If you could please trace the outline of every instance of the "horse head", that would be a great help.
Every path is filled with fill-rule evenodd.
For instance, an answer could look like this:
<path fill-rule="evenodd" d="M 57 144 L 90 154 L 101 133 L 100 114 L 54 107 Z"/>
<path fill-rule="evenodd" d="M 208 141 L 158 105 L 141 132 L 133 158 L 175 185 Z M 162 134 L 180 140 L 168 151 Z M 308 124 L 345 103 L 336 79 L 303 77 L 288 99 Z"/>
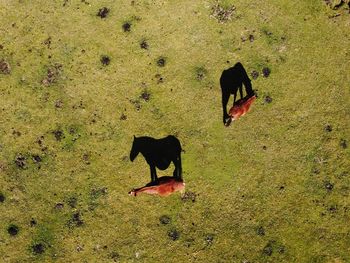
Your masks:
<path fill-rule="evenodd" d="M 136 158 L 140 151 L 139 148 L 138 138 L 134 136 L 134 138 L 132 146 L 130 153 L 130 160 L 133 162 L 135 158 Z"/>

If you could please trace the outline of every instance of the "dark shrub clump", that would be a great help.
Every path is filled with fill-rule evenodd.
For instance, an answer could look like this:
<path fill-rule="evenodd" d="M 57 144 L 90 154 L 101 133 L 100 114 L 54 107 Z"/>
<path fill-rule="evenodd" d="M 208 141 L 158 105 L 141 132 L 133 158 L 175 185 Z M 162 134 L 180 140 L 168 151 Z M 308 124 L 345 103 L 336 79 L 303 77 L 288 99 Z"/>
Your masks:
<path fill-rule="evenodd" d="M 5 201 L 5 197 L 4 194 L 0 193 L 0 203 L 3 203 Z"/>
<path fill-rule="evenodd" d="M 32 246 L 32 250 L 33 254 L 37 255 L 41 254 L 45 252 L 45 248 L 44 244 L 40 243 L 36 243 L 38 244 L 35 244 Z"/>
<path fill-rule="evenodd" d="M 267 78 L 269 75 L 270 75 L 271 71 L 268 67 L 264 67 L 262 70 L 263 77 Z"/>
<path fill-rule="evenodd" d="M 124 32 L 130 32 L 131 30 L 131 23 L 127 22 L 125 22 L 122 26 Z"/>
<path fill-rule="evenodd" d="M 146 50 L 149 48 L 148 42 L 147 44 L 146 40 L 144 40 L 140 43 L 140 47 L 143 49 L 147 49 Z"/>
<path fill-rule="evenodd" d="M 8 228 L 7 230 L 10 235 L 13 236 L 17 235 L 19 231 L 19 230 L 18 226 L 17 226 L 13 224 L 11 224 Z"/>
<path fill-rule="evenodd" d="M 176 241 L 178 239 L 179 239 L 180 234 L 177 230 L 173 229 L 168 232 L 168 236 L 171 240 Z"/>
<path fill-rule="evenodd" d="M 106 66 L 110 64 L 110 58 L 108 56 L 104 55 L 102 55 L 100 60 L 103 65 Z"/>
<path fill-rule="evenodd" d="M 169 224 L 171 222 L 171 218 L 170 217 L 166 215 L 162 215 L 159 219 L 160 223 L 164 225 Z"/>
<path fill-rule="evenodd" d="M 166 62 L 165 58 L 161 57 L 157 60 L 157 65 L 160 67 L 164 67 L 166 63 Z"/>
<path fill-rule="evenodd" d="M 99 10 L 97 14 L 97 16 L 99 16 L 102 20 L 102 18 L 106 18 L 107 14 L 109 13 L 109 9 L 105 7 L 104 7 L 100 9 Z"/>

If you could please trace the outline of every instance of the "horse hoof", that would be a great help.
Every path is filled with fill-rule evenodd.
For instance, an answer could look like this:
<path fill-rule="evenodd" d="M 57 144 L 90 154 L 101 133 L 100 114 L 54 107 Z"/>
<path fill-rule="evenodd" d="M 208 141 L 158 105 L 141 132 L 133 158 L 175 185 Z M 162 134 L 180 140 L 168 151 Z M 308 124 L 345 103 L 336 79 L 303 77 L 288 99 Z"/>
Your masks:
<path fill-rule="evenodd" d="M 224 126 L 225 124 L 226 127 L 230 126 L 230 125 L 232 121 L 232 120 L 233 119 L 230 118 L 226 119 Z"/>

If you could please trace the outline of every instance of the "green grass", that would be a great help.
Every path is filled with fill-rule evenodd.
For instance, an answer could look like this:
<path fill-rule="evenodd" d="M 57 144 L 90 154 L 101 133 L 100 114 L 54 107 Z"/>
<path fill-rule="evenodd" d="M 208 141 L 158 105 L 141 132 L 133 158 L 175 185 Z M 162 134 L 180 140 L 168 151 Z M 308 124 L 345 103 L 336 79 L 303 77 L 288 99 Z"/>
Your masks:
<path fill-rule="evenodd" d="M 291 262 L 350 262 L 349 250 L 350 152 L 339 145 L 342 138 L 350 144 L 350 84 L 349 14 L 346 6 L 333 11 L 321 1 L 221 1 L 223 8 L 236 7 L 231 20 L 221 24 L 211 16 L 213 1 L 140 1 L 73 1 L 15 1 L 3 0 L 0 4 L 0 58 L 6 60 L 11 66 L 11 74 L 0 74 L 0 192 L 6 198 L 0 205 L 0 262 Z M 183 167 L 186 190 L 196 194 L 196 201 L 182 201 L 178 193 L 165 198 L 145 195 L 135 198 L 126 195 L 130 189 L 148 183 L 149 168 L 141 156 L 132 163 L 127 159 L 134 136 L 146 135 L 158 138 L 174 133 L 180 140 L 184 149 Z M 258 91 L 259 97 L 248 114 L 228 128 L 223 127 L 219 81 L 222 71 L 240 61 L 249 73 L 256 69 L 261 75 L 251 83 Z M 63 65 L 49 85 L 41 83 L 54 66 Z M 95 15 L 104 5 L 111 10 L 104 20 Z M 10 236 L 6 229 L 13 224 L 19 227 L 18 235 Z M 163 215 L 171 217 L 171 223 L 163 226 L 158 219 Z M 43 243 L 44 253 L 33 253 L 33 245 Z M 261 69 L 267 66 L 272 70 L 269 78 L 262 77 Z M 170 230 L 178 230 L 179 238 L 174 241 L 167 235 Z M 100 61 L 102 55 L 110 56 L 110 64 L 104 67 Z M 26 164 L 20 169 L 14 160 L 20 155 Z M 126 22 L 132 23 L 130 32 L 123 32 L 122 25 Z M 150 95 L 150 101 L 144 101 L 139 95 L 146 90 Z M 160 56 L 166 59 L 165 67 L 156 66 Z M 267 94 L 274 100 L 269 105 L 263 102 Z M 139 48 L 144 39 L 149 45 L 148 50 Z M 54 131 L 62 131 L 63 137 L 57 141 Z M 333 127 L 330 133 L 323 129 L 328 123 Z M 243 41 L 252 34 L 255 41 Z M 34 161 L 33 155 L 40 156 L 41 162 Z M 29 225 L 32 218 L 38 223 L 33 226 Z M 173 171 L 169 170 L 158 175 L 168 175 Z M 79 220 L 73 216 L 79 212 Z"/>

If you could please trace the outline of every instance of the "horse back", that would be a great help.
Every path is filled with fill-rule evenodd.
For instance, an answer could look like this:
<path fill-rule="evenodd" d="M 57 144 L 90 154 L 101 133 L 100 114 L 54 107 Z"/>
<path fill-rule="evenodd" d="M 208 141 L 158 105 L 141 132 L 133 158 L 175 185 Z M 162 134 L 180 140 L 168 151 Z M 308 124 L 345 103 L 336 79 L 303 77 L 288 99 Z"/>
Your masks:
<path fill-rule="evenodd" d="M 175 136 L 171 135 L 170 135 L 166 137 L 158 140 L 158 146 L 161 153 L 173 153 L 177 155 L 181 153 L 181 146 L 180 142 Z"/>
<path fill-rule="evenodd" d="M 249 86 L 250 80 L 243 66 L 240 62 L 238 62 L 232 67 L 223 71 L 220 80 L 221 89 L 230 91 L 232 94 L 236 92 L 238 88 L 242 86 L 243 83 L 245 86 Z"/>
<path fill-rule="evenodd" d="M 181 145 L 179 141 L 175 136 L 169 135 L 169 136 L 159 139 L 148 137 L 144 144 L 141 147 L 140 151 L 143 155 L 148 163 L 154 163 L 158 164 L 157 166 L 161 167 L 165 167 L 171 163 L 169 162 L 179 157 L 181 153 Z"/>

